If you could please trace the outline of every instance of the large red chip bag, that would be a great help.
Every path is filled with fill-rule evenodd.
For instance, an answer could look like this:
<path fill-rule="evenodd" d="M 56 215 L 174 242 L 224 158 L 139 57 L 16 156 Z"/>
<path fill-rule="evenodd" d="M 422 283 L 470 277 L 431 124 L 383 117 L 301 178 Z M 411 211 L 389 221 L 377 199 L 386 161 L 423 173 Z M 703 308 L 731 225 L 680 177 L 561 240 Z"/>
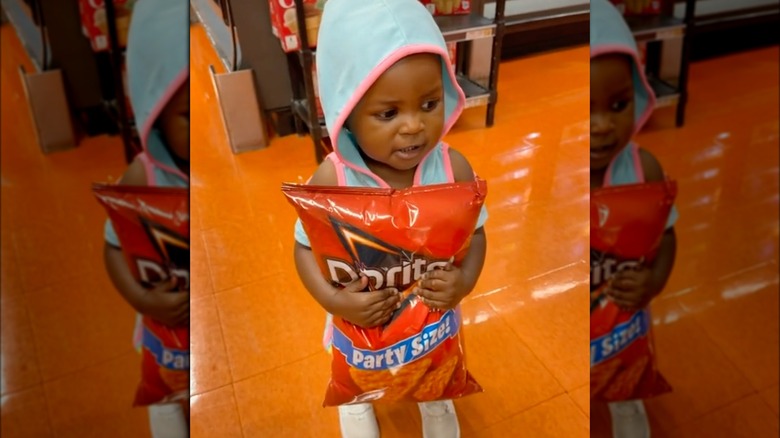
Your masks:
<path fill-rule="evenodd" d="M 443 267 L 450 261 L 458 267 L 467 253 L 486 193 L 486 181 L 479 180 L 474 182 L 431 185 L 398 190 L 372 188 L 308 186 L 284 184 L 282 190 L 297 211 L 323 275 L 336 286 L 348 285 L 362 273 L 369 279 L 369 288 L 373 290 L 394 287 L 403 293 L 402 304 L 386 325 L 364 329 L 337 316 L 333 317 L 332 374 L 324 402 L 325 406 L 372 401 L 427 401 L 456 398 L 483 390 L 466 369 L 460 308 L 446 311 L 432 311 L 411 291 L 424 272 Z"/>
<path fill-rule="evenodd" d="M 651 328 L 652 323 L 648 308 L 633 312 L 620 310 L 605 294 L 606 287 L 616 272 L 650 262 L 655 258 L 676 193 L 676 183 L 671 181 L 608 187 L 591 192 L 590 238 L 591 242 L 591 327 L 590 331 L 591 365 L 591 400 L 608 402 L 652 397 L 670 391 L 671 387 L 657 371 Z"/>
<path fill-rule="evenodd" d="M 177 277 L 179 290 L 189 290 L 189 196 L 187 188 L 169 188 L 94 184 L 93 192 L 108 214 L 122 247 L 123 254 L 134 277 L 142 284 L 148 287 L 172 276 Z M 169 327 L 149 317 L 143 316 L 142 356 L 142 380 L 137 390 L 134 405 L 140 406 L 188 398 L 189 393 L 189 327 Z"/>

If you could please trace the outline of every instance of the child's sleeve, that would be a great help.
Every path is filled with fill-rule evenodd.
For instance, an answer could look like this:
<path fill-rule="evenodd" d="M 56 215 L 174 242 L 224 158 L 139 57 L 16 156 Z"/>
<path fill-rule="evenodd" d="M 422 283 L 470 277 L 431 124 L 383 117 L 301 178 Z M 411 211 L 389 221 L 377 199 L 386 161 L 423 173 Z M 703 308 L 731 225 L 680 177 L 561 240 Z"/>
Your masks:
<path fill-rule="evenodd" d="M 678 218 L 678 213 L 676 208 L 677 207 L 673 205 L 668 217 L 666 225 L 666 229 L 672 228 L 675 225 Z"/>
<path fill-rule="evenodd" d="M 295 238 L 296 242 L 306 247 L 310 248 L 311 246 L 309 239 L 303 227 L 300 219 L 297 219 L 295 225 Z"/>
<path fill-rule="evenodd" d="M 112 246 L 117 248 L 121 248 L 121 245 L 111 222 L 110 219 L 106 219 L 104 227 L 104 236 L 105 242 Z"/>
<path fill-rule="evenodd" d="M 475 225 L 475 230 L 480 228 L 483 227 L 488 217 L 488 213 L 486 208 L 484 204 L 481 208 L 477 223 L 476 227 Z"/>

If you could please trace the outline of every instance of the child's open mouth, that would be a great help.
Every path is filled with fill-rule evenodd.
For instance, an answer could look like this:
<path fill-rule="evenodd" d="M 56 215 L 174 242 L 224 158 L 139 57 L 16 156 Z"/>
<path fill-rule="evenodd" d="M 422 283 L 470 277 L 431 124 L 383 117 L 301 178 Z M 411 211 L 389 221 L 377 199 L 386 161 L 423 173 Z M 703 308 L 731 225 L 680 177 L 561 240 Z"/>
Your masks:
<path fill-rule="evenodd" d="M 395 153 L 404 159 L 411 159 L 416 157 L 423 149 L 424 145 L 415 145 L 404 148 L 396 150 Z"/>
<path fill-rule="evenodd" d="M 608 146 L 595 147 L 590 149 L 590 160 L 601 160 L 605 159 L 609 157 L 613 149 L 613 145 L 606 145 Z"/>

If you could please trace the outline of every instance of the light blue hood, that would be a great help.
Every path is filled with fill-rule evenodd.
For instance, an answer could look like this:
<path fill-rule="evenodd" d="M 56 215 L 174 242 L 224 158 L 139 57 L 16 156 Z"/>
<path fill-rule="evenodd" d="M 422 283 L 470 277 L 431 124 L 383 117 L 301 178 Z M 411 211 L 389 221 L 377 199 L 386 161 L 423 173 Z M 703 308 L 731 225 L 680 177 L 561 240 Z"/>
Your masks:
<path fill-rule="evenodd" d="M 369 170 L 361 156 L 352 138 L 343 127 L 350 113 L 365 93 L 381 74 L 402 58 L 416 53 L 433 53 L 441 56 L 444 91 L 445 122 L 442 136 L 450 130 L 462 111 L 465 103 L 465 97 L 457 83 L 450 64 L 446 45 L 440 30 L 430 14 L 418 0 L 328 0 L 325 5 L 319 32 L 316 58 L 319 92 L 328 130 L 335 152 L 346 165 L 379 181 L 378 177 Z"/>
<path fill-rule="evenodd" d="M 129 93 L 142 146 L 158 166 L 187 180 L 187 176 L 178 169 L 166 147 L 160 134 L 153 126 L 162 110 L 182 84 L 189 78 L 189 2 L 185 0 L 139 0 L 134 4 L 128 38 L 127 61 L 127 73 Z"/>
<path fill-rule="evenodd" d="M 622 15 L 608 0 L 590 0 L 590 46 L 591 58 L 606 54 L 617 53 L 629 55 L 633 61 L 633 79 L 635 95 L 634 135 L 640 130 L 652 113 L 655 105 L 655 94 L 649 85 L 639 58 L 636 42 Z"/>

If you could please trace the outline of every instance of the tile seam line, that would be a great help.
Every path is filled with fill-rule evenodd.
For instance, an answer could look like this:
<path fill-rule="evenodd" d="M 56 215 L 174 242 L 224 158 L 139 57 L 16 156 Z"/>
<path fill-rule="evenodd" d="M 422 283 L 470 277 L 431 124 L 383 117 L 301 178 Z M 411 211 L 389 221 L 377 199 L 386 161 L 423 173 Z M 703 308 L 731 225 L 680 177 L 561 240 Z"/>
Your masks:
<path fill-rule="evenodd" d="M 692 424 L 695 422 L 700 420 L 709 415 L 714 414 L 725 409 L 754 396 L 758 396 L 761 400 L 763 405 L 768 405 L 764 399 L 760 396 L 759 391 L 754 390 L 748 394 L 727 402 L 711 409 L 699 415 L 694 416 L 691 418 L 678 424 L 672 429 L 673 431 L 678 430 L 682 427 Z M 777 416 L 776 412 L 772 412 L 773 415 Z M 767 408 L 771 411 L 771 407 Z"/>
<path fill-rule="evenodd" d="M 692 315 L 693 317 L 693 321 L 704 333 L 707 338 L 736 370 L 748 383 L 751 389 L 752 389 L 756 392 L 760 391 L 750 379 L 749 377 L 733 359 L 726 352 L 720 345 L 712 335 L 701 322 L 697 313 Z M 683 304 L 680 302 L 678 297 L 675 297 L 679 306 Z"/>
<path fill-rule="evenodd" d="M 492 309 L 499 317 L 502 321 L 509 329 L 511 333 L 515 335 L 522 345 L 526 347 L 532 355 L 543 367 L 546 372 L 552 377 L 559 387 L 564 393 L 569 393 L 567 389 L 551 370 L 547 365 L 525 341 L 520 335 L 507 321 L 502 314 L 500 314 L 493 302 L 487 297 L 488 303 Z"/>
<path fill-rule="evenodd" d="M 705 327 L 701 325 L 696 315 L 694 315 L 693 322 L 697 327 L 703 331 L 706 337 L 717 349 L 724 357 L 727 362 L 732 365 L 742 378 L 746 380 L 751 390 L 750 392 L 742 396 L 715 406 L 706 412 L 695 416 L 689 420 L 682 423 L 677 426 L 678 428 L 684 425 L 703 418 L 707 415 L 718 411 L 754 395 L 758 395 L 766 406 L 768 403 L 759 395 L 760 390 L 755 387 L 748 377 L 723 349 L 716 343 L 711 334 L 707 331 Z M 678 305 L 681 305 L 677 297 L 675 297 Z"/>
<path fill-rule="evenodd" d="M 238 380 L 234 380 L 232 384 L 244 382 L 248 380 L 279 369 L 288 366 L 293 365 L 297 363 L 302 362 L 315 356 L 326 351 L 322 350 L 324 351 L 319 351 L 289 362 L 272 367 L 258 372 L 242 378 Z"/>

